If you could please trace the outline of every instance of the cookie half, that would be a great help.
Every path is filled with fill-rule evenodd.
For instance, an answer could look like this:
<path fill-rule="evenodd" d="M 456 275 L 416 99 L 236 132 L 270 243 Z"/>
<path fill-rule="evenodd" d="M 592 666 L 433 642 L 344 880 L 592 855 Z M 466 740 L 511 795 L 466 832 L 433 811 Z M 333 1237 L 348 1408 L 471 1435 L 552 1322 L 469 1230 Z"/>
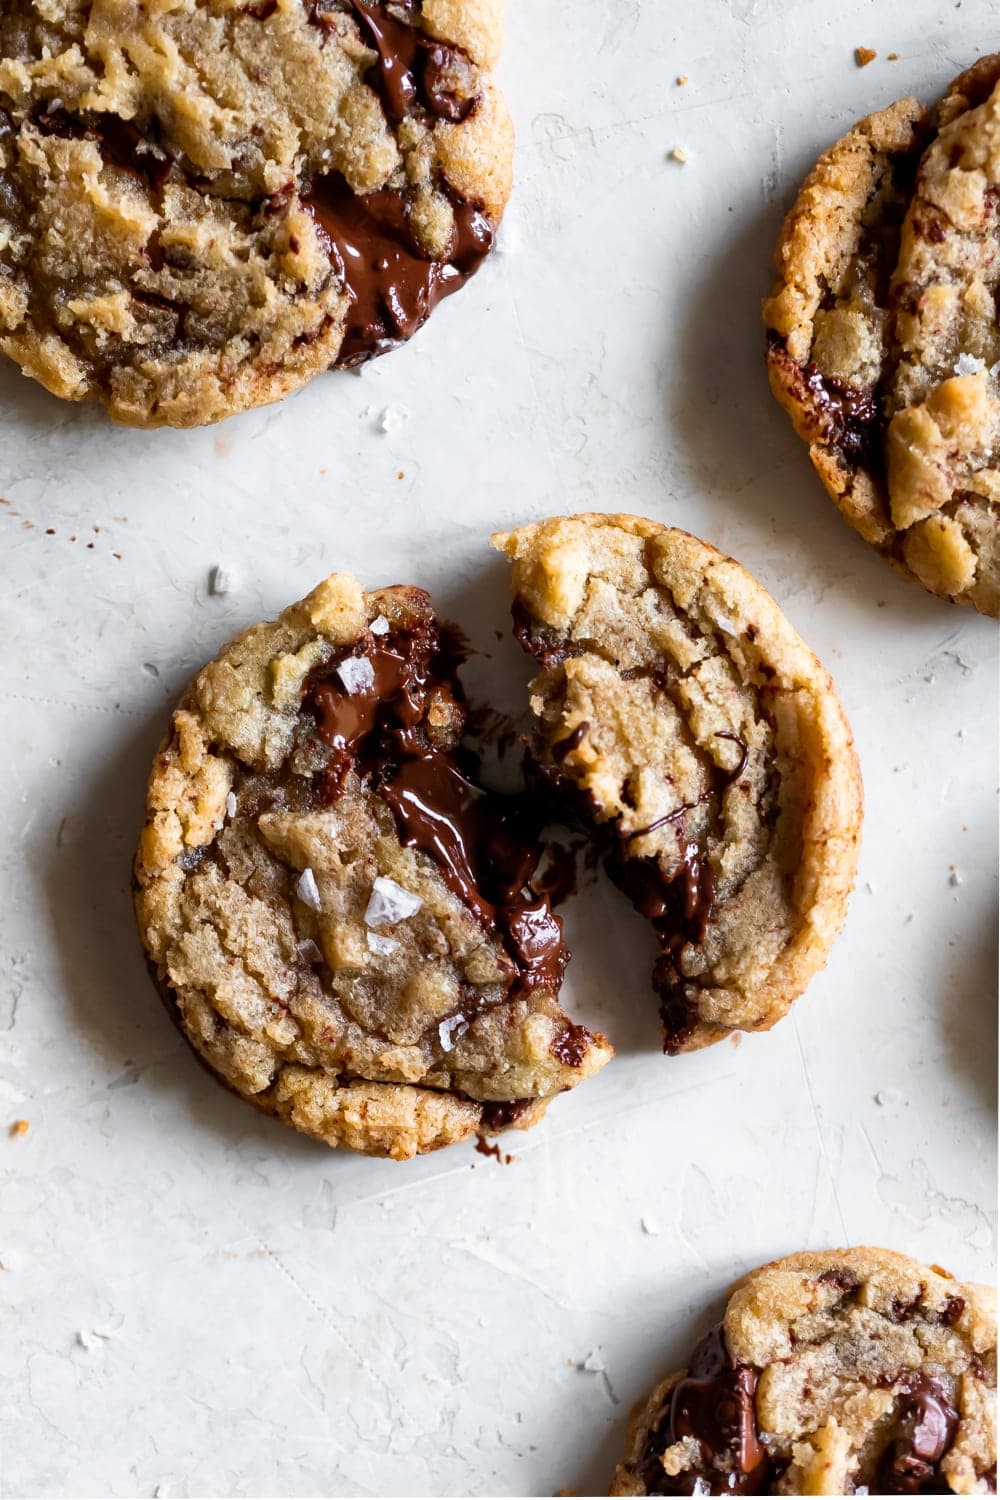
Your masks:
<path fill-rule="evenodd" d="M 626 1458 L 617 1471 L 611 1495 L 759 1494 L 808 1495 L 992 1493 L 995 1489 L 996 1312 L 993 1288 L 961 1284 L 936 1267 L 930 1268 L 890 1251 L 862 1248 L 796 1254 L 754 1271 L 732 1291 L 722 1323 L 698 1345 L 687 1369 L 669 1376 L 656 1390 L 631 1424 Z"/>
<path fill-rule="evenodd" d="M 135 872 L 137 921 L 155 979 L 173 1015 L 200 1057 L 235 1093 L 331 1146 L 405 1159 L 474 1134 L 533 1124 L 552 1097 L 596 1072 L 612 1056 L 609 1043 L 567 1019 L 556 999 L 567 957 L 560 922 L 530 883 L 540 855 L 536 827 L 522 802 L 484 793 L 460 744 L 467 708 L 426 594 L 402 587 L 366 594 L 352 577 L 335 574 L 276 621 L 247 629 L 201 672 L 184 695 L 153 766 Z"/>
<path fill-rule="evenodd" d="M 1000 339 L 995 308 L 1000 282 L 1000 56 L 992 56 L 960 76 L 931 115 L 910 98 L 864 119 L 824 155 L 804 184 L 783 228 L 775 257 L 780 279 L 764 306 L 771 387 L 795 425 L 826 488 L 855 529 L 894 564 L 932 592 L 996 616 L 1000 611 L 1000 552 L 997 505 L 1000 495 Z"/>
<path fill-rule="evenodd" d="M 855 878 L 862 813 L 861 781 L 852 735 L 829 676 L 760 586 L 737 564 L 689 534 L 631 516 L 591 514 L 543 521 L 493 539 L 512 561 L 515 631 L 540 668 L 531 688 L 533 763 L 564 809 L 589 827 L 604 849 L 609 875 L 653 925 L 662 953 L 654 971 L 668 1053 L 693 1050 L 740 1030 L 765 1030 L 781 1018 L 827 958 Z"/>
<path fill-rule="evenodd" d="M 354 364 L 403 341 L 476 270 L 489 249 L 510 188 L 512 129 L 490 72 L 499 52 L 502 0 L 181 0 L 169 5 L 139 6 L 116 0 L 55 0 L 43 7 L 8 6 L 0 17 L 0 348 L 50 391 L 68 400 L 97 399 L 117 421 L 143 427 L 199 425 L 282 397 L 334 363 Z"/>

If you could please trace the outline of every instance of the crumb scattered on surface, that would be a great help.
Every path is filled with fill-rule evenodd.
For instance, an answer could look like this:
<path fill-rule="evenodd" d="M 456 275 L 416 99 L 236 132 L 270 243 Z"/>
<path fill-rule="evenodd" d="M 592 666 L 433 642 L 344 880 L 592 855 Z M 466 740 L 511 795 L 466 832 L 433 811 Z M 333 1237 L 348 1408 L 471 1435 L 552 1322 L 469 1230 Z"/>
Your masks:
<path fill-rule="evenodd" d="M 13 1137 L 23 1136 L 28 1132 L 30 1123 L 27 1119 L 18 1119 L 11 1124 L 9 1128 L 9 1135 Z"/>
<path fill-rule="evenodd" d="M 685 86 L 689 80 L 688 75 L 682 74 L 677 76 L 676 82 L 678 86 Z"/>
<path fill-rule="evenodd" d="M 857 65 L 860 67 L 866 66 L 876 58 L 877 54 L 876 50 L 866 47 L 857 47 L 854 54 Z"/>
<path fill-rule="evenodd" d="M 670 159 L 681 164 L 687 164 L 690 160 L 690 153 L 686 147 L 680 145 L 675 147 L 669 152 Z"/>

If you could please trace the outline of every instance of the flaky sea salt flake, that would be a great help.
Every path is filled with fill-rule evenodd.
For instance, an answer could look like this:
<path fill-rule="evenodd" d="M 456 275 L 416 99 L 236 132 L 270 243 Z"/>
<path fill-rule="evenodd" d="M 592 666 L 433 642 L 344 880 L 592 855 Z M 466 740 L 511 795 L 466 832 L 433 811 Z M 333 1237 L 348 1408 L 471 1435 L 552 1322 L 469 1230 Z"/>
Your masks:
<path fill-rule="evenodd" d="M 321 899 L 319 889 L 313 872 L 310 867 L 306 867 L 301 874 L 296 886 L 296 892 L 302 903 L 318 913 L 321 909 Z"/>
<path fill-rule="evenodd" d="M 387 434 L 399 427 L 407 420 L 411 414 L 409 408 L 400 403 L 391 403 L 381 411 L 377 422 L 378 430 L 382 433 Z"/>
<path fill-rule="evenodd" d="M 298 942 L 296 946 L 299 957 L 304 961 L 311 964 L 323 961 L 322 951 L 317 943 L 312 939 L 305 939 Z"/>
<path fill-rule="evenodd" d="M 226 810 L 227 816 L 231 819 L 236 816 L 237 808 L 237 800 L 236 795 L 233 791 L 229 791 L 226 800 Z"/>
<path fill-rule="evenodd" d="M 984 369 L 984 361 L 979 357 L 963 352 L 958 356 L 954 368 L 955 376 L 967 376 L 977 374 Z"/>
<path fill-rule="evenodd" d="M 379 956 L 389 956 L 398 949 L 399 945 L 398 941 L 388 936 L 369 931 L 366 935 L 368 950 Z"/>
<path fill-rule="evenodd" d="M 366 925 L 373 928 L 392 925 L 413 916 L 422 906 L 422 900 L 388 877 L 379 876 L 375 880 L 364 918 Z"/>
<path fill-rule="evenodd" d="M 385 636 L 390 632 L 391 626 L 386 616 L 379 614 L 371 623 L 369 628 L 372 634 L 378 636 Z"/>
<path fill-rule="evenodd" d="M 453 1050 L 455 1043 L 468 1029 L 468 1023 L 464 1016 L 458 1015 L 447 1018 L 440 1023 L 438 1030 L 440 1044 L 445 1053 Z"/>
<path fill-rule="evenodd" d="M 373 664 L 368 658 L 351 656 L 344 659 L 337 667 L 337 674 L 349 694 L 370 693 L 375 685 L 375 673 Z"/>
<path fill-rule="evenodd" d="M 211 568 L 209 576 L 209 592 L 214 596 L 221 596 L 229 594 L 235 591 L 238 585 L 238 578 L 234 570 L 218 564 Z"/>

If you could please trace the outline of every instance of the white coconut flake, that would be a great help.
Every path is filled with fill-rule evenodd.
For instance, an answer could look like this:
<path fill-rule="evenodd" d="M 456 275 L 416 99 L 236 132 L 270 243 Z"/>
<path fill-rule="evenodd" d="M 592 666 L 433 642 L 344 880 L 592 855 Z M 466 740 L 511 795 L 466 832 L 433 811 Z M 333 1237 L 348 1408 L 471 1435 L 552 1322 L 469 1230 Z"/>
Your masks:
<path fill-rule="evenodd" d="M 237 808 L 237 800 L 236 795 L 233 791 L 229 791 L 226 800 L 226 810 L 227 816 L 231 819 L 236 816 Z"/>
<path fill-rule="evenodd" d="M 380 876 L 375 879 L 371 896 L 364 917 L 366 925 L 374 928 L 393 925 L 414 915 L 422 905 L 421 899 L 389 878 Z"/>
<path fill-rule="evenodd" d="M 985 368 L 983 359 L 964 352 L 959 355 L 954 367 L 954 373 L 958 376 L 967 376 L 977 374 Z"/>
<path fill-rule="evenodd" d="M 453 1050 L 455 1043 L 468 1029 L 468 1023 L 464 1016 L 458 1015 L 447 1018 L 440 1023 L 438 1030 L 440 1044 L 445 1053 Z"/>
<path fill-rule="evenodd" d="M 337 674 L 349 694 L 368 693 L 375 687 L 375 673 L 373 664 L 368 658 L 351 656 L 342 661 L 337 668 Z"/>
<path fill-rule="evenodd" d="M 316 942 L 312 939 L 304 939 L 297 943 L 297 952 L 300 958 L 309 963 L 315 963 L 324 961 L 322 951 Z"/>
<path fill-rule="evenodd" d="M 644 1216 L 641 1220 L 641 1226 L 644 1233 L 651 1236 L 659 1236 L 662 1232 L 661 1227 L 658 1221 L 649 1217 Z"/>
<path fill-rule="evenodd" d="M 589 1373 L 603 1374 L 606 1368 L 604 1361 L 599 1352 L 593 1350 L 585 1359 L 580 1367 L 583 1370 Z"/>
<path fill-rule="evenodd" d="M 378 430 L 384 434 L 388 434 L 399 427 L 408 420 L 411 414 L 409 408 L 399 403 L 391 403 L 381 411 L 377 422 Z"/>
<path fill-rule="evenodd" d="M 391 628 L 390 623 L 386 617 L 380 613 L 371 623 L 369 628 L 372 634 L 378 636 L 383 636 L 388 634 Z"/>
<path fill-rule="evenodd" d="M 301 874 L 296 886 L 296 891 L 299 898 L 306 906 L 317 912 L 321 911 L 321 897 L 315 877 L 311 868 L 307 867 Z"/>
<path fill-rule="evenodd" d="M 234 570 L 223 565 L 217 565 L 211 568 L 209 575 L 209 592 L 214 596 L 220 596 L 229 594 L 235 591 L 238 585 L 238 577 Z"/>
<path fill-rule="evenodd" d="M 398 941 L 388 936 L 369 931 L 366 935 L 368 948 L 374 954 L 381 956 L 389 956 L 398 949 L 399 945 Z"/>

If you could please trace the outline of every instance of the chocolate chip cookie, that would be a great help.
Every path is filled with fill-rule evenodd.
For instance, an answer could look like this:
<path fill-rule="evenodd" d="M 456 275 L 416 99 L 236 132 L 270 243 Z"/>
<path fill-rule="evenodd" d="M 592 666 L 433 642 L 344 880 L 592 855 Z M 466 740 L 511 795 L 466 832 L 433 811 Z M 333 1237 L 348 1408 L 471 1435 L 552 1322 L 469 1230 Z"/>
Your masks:
<path fill-rule="evenodd" d="M 462 285 L 488 252 L 510 188 L 512 131 L 490 71 L 499 49 L 502 0 L 184 0 L 154 5 L 56 0 L 44 5 L 14 4 L 0 10 L 0 348 L 50 391 L 68 400 L 97 399 L 115 420 L 140 427 L 199 425 L 282 397 L 334 363 L 354 364 L 410 338 L 440 300 Z"/>
<path fill-rule="evenodd" d="M 618 1467 L 612 1496 L 719 1494 L 832 1495 L 919 1493 L 981 1494 L 995 1491 L 996 1320 L 993 1289 L 958 1283 L 949 1274 L 889 1251 L 862 1248 L 792 1255 L 753 1272 L 733 1289 L 722 1322 L 699 1343 L 686 1370 L 667 1377 L 632 1423 L 626 1460 Z"/>
<path fill-rule="evenodd" d="M 776 256 L 779 279 L 764 307 L 771 386 L 809 448 L 813 465 L 848 521 L 892 563 L 932 592 L 996 617 L 1000 612 L 1000 458 L 1000 331 L 995 308 L 1000 285 L 1000 54 L 983 59 L 957 79 L 936 111 L 926 112 L 911 98 L 864 119 L 825 154 L 807 179 L 785 223 Z"/>
<path fill-rule="evenodd" d="M 184 695 L 151 772 L 145 825 L 135 865 L 137 918 L 154 976 L 172 1013 L 200 1057 L 231 1088 L 258 1107 L 330 1145 L 404 1159 L 471 1135 L 535 1123 L 553 1096 L 595 1073 L 611 1056 L 609 1043 L 568 1020 L 556 999 L 567 957 L 559 918 L 531 882 L 540 854 L 537 825 L 524 802 L 483 792 L 461 743 L 467 712 L 449 650 L 425 593 L 403 586 L 366 594 L 350 576 L 334 575 L 275 621 L 246 630 L 201 672 Z"/>
<path fill-rule="evenodd" d="M 582 821 L 600 845 L 610 877 L 652 924 L 661 951 L 654 973 L 668 1053 L 696 1049 L 740 1030 L 767 1029 L 780 1019 L 823 963 L 841 923 L 855 875 L 862 813 L 861 783 L 851 732 L 829 677 L 763 589 L 736 563 L 686 533 L 629 516 L 591 514 L 545 521 L 493 538 L 513 563 L 515 632 L 540 669 L 531 687 L 534 767 L 567 815 Z"/>

